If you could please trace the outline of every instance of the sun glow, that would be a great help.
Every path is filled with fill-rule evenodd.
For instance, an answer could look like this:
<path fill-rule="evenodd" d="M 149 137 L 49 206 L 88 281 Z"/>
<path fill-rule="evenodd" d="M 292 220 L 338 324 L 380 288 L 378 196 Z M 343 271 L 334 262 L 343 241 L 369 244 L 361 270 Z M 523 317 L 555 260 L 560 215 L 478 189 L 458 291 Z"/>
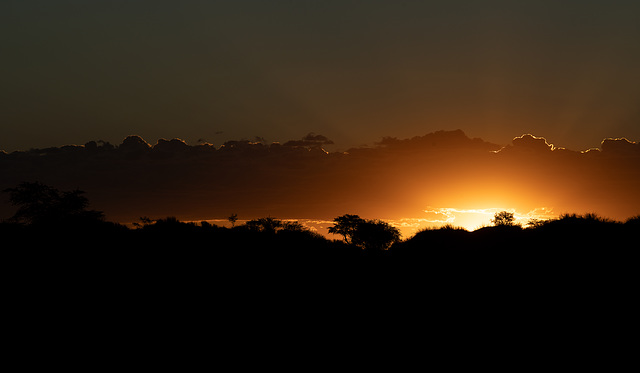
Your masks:
<path fill-rule="evenodd" d="M 479 209 L 468 209 L 446 208 L 437 208 L 429 207 L 423 211 L 426 213 L 426 220 L 435 227 L 445 225 L 451 225 L 461 227 L 471 231 L 479 228 L 483 226 L 487 226 L 491 224 L 490 220 L 496 212 L 504 210 L 499 208 Z"/>
<path fill-rule="evenodd" d="M 467 209 L 429 207 L 423 211 L 427 214 L 424 220 L 434 227 L 446 225 L 451 225 L 461 227 L 471 231 L 487 226 L 493 225 L 491 221 L 496 213 L 503 211 L 507 211 L 513 213 L 515 218 L 515 223 L 524 226 L 533 219 L 541 220 L 548 219 L 555 217 L 552 209 L 545 207 L 540 207 L 524 213 L 517 211 L 512 208 L 479 208 Z"/>

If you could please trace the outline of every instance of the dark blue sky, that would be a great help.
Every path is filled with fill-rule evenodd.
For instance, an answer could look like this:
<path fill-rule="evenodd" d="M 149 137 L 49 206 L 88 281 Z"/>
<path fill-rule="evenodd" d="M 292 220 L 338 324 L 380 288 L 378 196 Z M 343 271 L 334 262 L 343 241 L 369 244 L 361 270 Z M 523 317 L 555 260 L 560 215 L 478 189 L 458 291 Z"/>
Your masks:
<path fill-rule="evenodd" d="M 545 136 L 550 142 L 577 150 L 595 146 L 605 137 L 624 137 L 640 141 L 640 1 L 609 0 L 573 1 L 284 1 L 276 0 L 192 1 L 48 1 L 5 0 L 0 3 L 0 148 L 6 151 L 78 143 L 101 139 L 118 144 L 128 134 L 136 134 L 153 143 L 159 138 L 179 137 L 192 144 L 201 138 L 217 144 L 230 139 L 263 137 L 270 141 L 287 141 L 315 131 L 334 140 L 336 150 L 374 142 L 385 136 L 410 137 L 444 129 L 462 129 L 471 136 L 502 144 L 523 133 Z"/>

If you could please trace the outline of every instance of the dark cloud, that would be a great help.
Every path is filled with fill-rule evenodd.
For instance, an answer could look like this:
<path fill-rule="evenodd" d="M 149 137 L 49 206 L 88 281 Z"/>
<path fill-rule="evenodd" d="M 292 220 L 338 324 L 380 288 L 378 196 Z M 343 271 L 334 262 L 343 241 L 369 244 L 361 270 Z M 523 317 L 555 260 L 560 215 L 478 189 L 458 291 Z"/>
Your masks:
<path fill-rule="evenodd" d="M 516 153 L 521 155 L 532 154 L 547 154 L 553 151 L 567 150 L 563 148 L 558 148 L 548 142 L 544 137 L 540 137 L 529 134 L 523 134 L 523 135 L 516 137 L 512 140 L 512 144 L 506 146 L 500 149 L 497 153 L 509 153 L 511 154 Z"/>
<path fill-rule="evenodd" d="M 525 134 L 515 138 L 511 141 L 515 149 L 524 149 L 532 151 L 538 151 L 542 152 L 549 151 L 553 150 L 553 145 L 548 143 L 545 138 L 541 137 L 537 137 L 530 134 Z"/>
<path fill-rule="evenodd" d="M 326 137 L 326 136 L 313 133 L 309 133 L 302 138 L 303 141 L 306 141 L 315 143 L 323 145 L 334 144 L 334 142 Z"/>
<path fill-rule="evenodd" d="M 609 138 L 602 141 L 601 146 L 602 152 L 609 154 L 636 156 L 640 155 L 640 143 L 632 142 L 625 138 L 617 138 L 615 139 Z"/>
<path fill-rule="evenodd" d="M 186 151 L 190 148 L 188 144 L 184 141 L 179 139 L 170 139 L 172 140 L 159 139 L 157 143 L 153 148 L 154 151 L 163 152 L 179 152 Z"/>
<path fill-rule="evenodd" d="M 384 137 L 381 141 L 376 143 L 377 146 L 387 149 L 397 151 L 417 150 L 420 151 L 494 151 L 501 148 L 499 145 L 486 142 L 478 138 L 471 139 L 460 129 L 452 131 L 438 131 L 422 136 L 418 136 L 408 139 L 398 139 L 394 137 Z"/>
<path fill-rule="evenodd" d="M 325 145 L 330 145 L 335 143 L 325 136 L 313 133 L 306 134 L 301 140 L 291 140 L 284 143 L 282 146 L 315 148 L 319 148 Z"/>
<path fill-rule="evenodd" d="M 153 217 L 176 216 L 184 220 L 223 218 L 234 212 L 246 219 L 268 216 L 328 219 L 348 212 L 374 218 L 403 218 L 423 212 L 427 206 L 478 208 L 509 207 L 526 199 L 529 209 L 552 206 L 561 211 L 596 212 L 621 220 L 640 212 L 640 155 L 637 143 L 624 139 L 607 139 L 602 142 L 602 151 L 579 153 L 553 146 L 541 137 L 525 135 L 514 138 L 513 144 L 499 151 L 502 146 L 469 137 L 459 130 L 436 132 L 407 139 L 385 137 L 373 147 L 351 149 L 347 152 L 327 152 L 322 147 L 332 141 L 323 135 L 310 133 L 298 140 L 266 144 L 263 139 L 227 141 L 219 147 L 208 144 L 190 145 L 179 139 L 160 139 L 153 147 L 140 136 L 128 136 L 117 146 L 101 141 L 90 141 L 80 146 L 73 145 L 0 154 L 0 188 L 13 187 L 23 181 L 39 181 L 61 189 L 84 189 L 96 209 L 105 211 L 108 219 L 127 222 L 135 221 L 141 216 Z M 7 205 L 2 205 L 0 217 L 10 216 Z"/>
<path fill-rule="evenodd" d="M 146 151 L 151 149 L 151 145 L 146 142 L 146 141 L 139 136 L 136 135 L 132 135 L 125 138 L 118 148 L 123 151 L 128 151 L 126 152 L 135 151 Z"/>

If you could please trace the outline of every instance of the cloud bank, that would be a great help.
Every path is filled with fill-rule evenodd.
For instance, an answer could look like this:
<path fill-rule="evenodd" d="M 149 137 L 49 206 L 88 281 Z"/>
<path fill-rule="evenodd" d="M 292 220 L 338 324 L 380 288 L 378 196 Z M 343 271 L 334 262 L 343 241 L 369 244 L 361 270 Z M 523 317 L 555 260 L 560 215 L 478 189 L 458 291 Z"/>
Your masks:
<path fill-rule="evenodd" d="M 434 211 L 440 211 L 439 219 L 446 223 L 454 211 L 488 211 L 496 208 L 511 209 L 524 218 L 531 212 L 545 208 L 555 212 L 596 213 L 615 219 L 625 219 L 640 213 L 640 144 L 623 138 L 604 139 L 598 148 L 587 151 L 569 150 L 551 143 L 544 138 L 527 134 L 514 138 L 511 144 L 504 146 L 469 137 L 459 130 L 435 132 L 407 139 L 385 137 L 373 146 L 353 148 L 345 152 L 328 152 L 322 147 L 333 142 L 323 135 L 310 133 L 297 140 L 268 144 L 262 139 L 229 141 L 218 147 L 205 143 L 190 145 L 180 139 L 160 140 L 152 146 L 138 135 L 127 136 L 118 146 L 102 141 L 0 154 L 0 188 L 12 187 L 23 181 L 38 181 L 63 189 L 80 189 L 86 191 L 93 208 L 104 211 L 109 221 L 134 222 L 141 216 L 156 218 L 174 216 L 186 220 L 223 219 L 235 212 L 242 220 L 268 216 L 283 218 L 330 219 L 341 214 L 354 213 L 368 218 L 399 219 L 409 218 L 433 220 Z M 12 208 L 2 201 L 0 218 L 10 217 Z"/>

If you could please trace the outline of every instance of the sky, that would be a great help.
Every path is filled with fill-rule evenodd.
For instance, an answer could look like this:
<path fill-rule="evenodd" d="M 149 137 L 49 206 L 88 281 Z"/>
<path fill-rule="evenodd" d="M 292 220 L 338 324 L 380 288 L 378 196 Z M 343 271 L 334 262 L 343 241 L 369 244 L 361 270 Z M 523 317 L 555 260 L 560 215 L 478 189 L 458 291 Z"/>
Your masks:
<path fill-rule="evenodd" d="M 520 222 L 567 213 L 597 213 L 620 221 L 640 213 L 640 156 L 640 2 L 633 0 L 476 1 L 284 0 L 181 1 L 145 0 L 2 0 L 0 10 L 0 188 L 9 188 L 22 181 L 38 180 L 62 189 L 84 189 L 91 202 L 111 220 L 128 223 L 146 215 L 154 219 L 173 215 L 186 220 L 223 220 L 233 212 L 243 220 L 268 216 L 326 223 L 340 214 L 359 214 L 366 218 L 382 218 L 411 230 L 431 224 L 452 224 L 472 229 L 487 223 L 496 211 L 513 211 Z M 11 207 L 0 201 L 0 219 L 10 215 Z"/>
<path fill-rule="evenodd" d="M 0 10 L 0 149 L 8 152 L 104 140 L 118 145 L 128 135 L 139 135 L 153 145 L 159 139 L 180 138 L 192 145 L 205 141 L 217 145 L 232 140 L 263 138 L 270 142 L 298 139 L 311 132 L 329 137 L 334 143 L 327 148 L 336 151 L 376 143 L 386 136 L 409 138 L 441 130 L 462 129 L 468 136 L 507 146 L 513 138 L 529 132 L 576 151 L 598 146 L 605 137 L 640 140 L 640 2 L 634 0 L 436 1 L 325 0 L 139 1 L 2 0 Z"/>

